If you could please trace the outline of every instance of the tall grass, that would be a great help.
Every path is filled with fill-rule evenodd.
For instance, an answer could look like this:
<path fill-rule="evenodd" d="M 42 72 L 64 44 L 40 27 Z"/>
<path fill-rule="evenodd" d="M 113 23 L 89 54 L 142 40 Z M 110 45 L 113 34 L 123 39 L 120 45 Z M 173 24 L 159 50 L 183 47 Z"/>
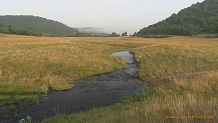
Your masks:
<path fill-rule="evenodd" d="M 0 97 L 1 103 L 26 99 L 35 98 L 41 93 L 47 93 L 49 86 L 57 90 L 68 89 L 73 86 L 73 81 L 85 77 L 112 71 L 123 67 L 126 63 L 121 59 L 109 54 L 113 52 L 123 50 L 129 50 L 134 53 L 138 62 L 139 70 L 136 76 L 152 85 L 159 85 L 154 87 L 149 87 L 142 93 L 126 98 L 116 105 L 107 107 L 94 109 L 89 111 L 70 115 L 59 114 L 55 117 L 48 119 L 42 122 L 64 122 L 112 123 L 121 122 L 162 123 L 167 122 L 172 123 L 176 122 L 189 123 L 194 123 L 217 122 L 218 112 L 218 71 L 218 40 L 211 38 L 174 37 L 159 39 L 150 39 L 130 37 L 104 38 L 62 38 L 30 37 L 22 36 L 4 35 L 0 37 Z M 166 116 L 214 116 L 214 118 L 208 119 L 174 119 L 166 118 Z"/>
<path fill-rule="evenodd" d="M 48 93 L 48 87 L 51 87 L 56 90 L 62 90 L 71 88 L 73 85 L 73 81 L 84 77 L 91 76 L 97 74 L 108 72 L 121 68 L 125 65 L 124 61 L 105 52 L 105 51 L 109 51 L 114 52 L 107 45 L 103 46 L 93 45 L 87 43 L 79 42 L 77 38 L 55 38 L 35 37 L 15 36 L 11 35 L 7 35 L 6 37 L 1 38 L 0 42 L 1 46 L 0 53 L 0 100 L 2 103 L 6 101 L 14 101 L 19 100 L 25 98 L 35 98 L 37 94 L 44 93 Z"/>
<path fill-rule="evenodd" d="M 138 73 L 139 78 L 143 79 L 144 80 L 148 80 L 152 81 L 153 80 L 160 79 L 161 77 L 177 75 L 177 74 L 194 72 L 208 70 L 217 70 L 218 68 L 218 55 L 216 54 L 208 54 L 208 52 L 205 52 L 200 50 L 196 50 L 185 48 L 181 46 L 160 45 L 155 46 L 147 47 L 137 49 L 136 52 L 136 57 L 139 62 L 140 71 Z"/>
<path fill-rule="evenodd" d="M 143 93 L 126 98 L 116 105 L 102 108 L 93 109 L 88 111 L 70 115 L 60 114 L 52 118 L 44 120 L 43 122 L 48 123 L 52 122 L 53 123 L 57 122 L 66 123 L 72 122 L 97 123 L 117 123 L 121 122 L 136 123 L 206 123 L 213 123 L 218 122 L 218 80 L 218 50 L 217 48 L 218 44 L 217 39 L 206 39 L 183 37 L 173 37 L 166 39 L 142 39 L 137 38 L 127 39 L 127 42 L 132 43 L 135 41 L 141 45 L 137 46 L 132 50 L 135 54 L 139 67 L 139 71 L 136 76 L 143 80 L 147 80 L 152 85 L 159 85 L 146 88 Z M 211 116 L 208 118 L 168 118 L 174 116 L 189 117 L 204 116 L 202 117 Z M 119 43 L 123 43 L 120 40 Z"/>
<path fill-rule="evenodd" d="M 122 122 L 133 123 L 213 123 L 218 122 L 217 115 L 218 117 L 218 97 L 218 72 L 212 72 L 208 73 L 204 73 L 201 75 L 196 76 L 189 79 L 183 78 L 176 78 L 168 80 L 168 83 L 155 87 L 146 90 L 141 94 L 136 95 L 127 98 L 120 103 L 116 104 L 116 105 L 103 108 L 94 109 L 89 111 L 76 114 L 69 115 L 59 114 L 55 117 L 43 121 L 43 123 L 76 123 L 80 122 L 85 123 L 118 123 Z M 194 118 L 187 118 L 175 119 L 166 118 L 166 116 L 170 117 L 171 116 L 211 116 L 211 118 L 204 118 L 200 119 Z M 141 98 L 140 101 L 135 101 L 136 98 Z M 147 92 L 150 95 L 146 95 Z"/>

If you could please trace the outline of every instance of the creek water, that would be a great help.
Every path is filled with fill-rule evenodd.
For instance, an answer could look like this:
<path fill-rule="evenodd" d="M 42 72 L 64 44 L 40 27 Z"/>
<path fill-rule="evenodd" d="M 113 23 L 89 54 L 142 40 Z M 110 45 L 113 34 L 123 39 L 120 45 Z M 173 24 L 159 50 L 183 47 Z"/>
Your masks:
<path fill-rule="evenodd" d="M 21 119 L 27 117 L 25 116 L 30 116 L 34 122 L 41 122 L 44 118 L 48 118 L 54 116 L 57 112 L 60 113 L 70 114 L 98 107 L 108 106 L 116 103 L 120 101 L 123 97 L 132 95 L 133 94 L 142 92 L 145 86 L 141 81 L 133 77 L 133 75 L 138 69 L 136 64 L 136 60 L 134 59 L 133 55 L 126 51 L 116 52 L 111 55 L 122 57 L 128 64 L 125 68 L 108 73 L 94 76 L 75 81 L 72 89 L 65 91 L 53 91 L 48 94 L 47 98 L 42 103 L 38 105 L 34 105 L 23 110 L 18 112 L 16 118 L 9 116 L 5 117 L 2 122 L 17 122 Z"/>

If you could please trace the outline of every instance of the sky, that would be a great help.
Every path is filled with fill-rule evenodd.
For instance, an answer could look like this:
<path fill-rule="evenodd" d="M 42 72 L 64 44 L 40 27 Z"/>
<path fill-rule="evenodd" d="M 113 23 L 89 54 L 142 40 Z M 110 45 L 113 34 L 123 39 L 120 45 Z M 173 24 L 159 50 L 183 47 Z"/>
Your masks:
<path fill-rule="evenodd" d="M 170 16 L 174 13 L 178 13 L 182 9 L 186 8 L 198 2 L 202 2 L 205 0 L 0 0 L 0 15 L 29 15 L 38 16 L 53 20 L 58 21 L 67 25 L 71 27 L 97 27 L 103 29 L 109 33 L 113 32 L 120 33 L 127 31 L 129 35 L 137 32 L 144 27 L 151 25 L 165 19 Z"/>

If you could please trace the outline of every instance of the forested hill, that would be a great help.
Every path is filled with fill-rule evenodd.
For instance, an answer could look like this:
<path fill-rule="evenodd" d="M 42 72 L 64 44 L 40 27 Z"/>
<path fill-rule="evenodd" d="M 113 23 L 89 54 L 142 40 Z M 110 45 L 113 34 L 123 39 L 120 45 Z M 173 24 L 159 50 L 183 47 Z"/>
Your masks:
<path fill-rule="evenodd" d="M 30 16 L 11 16 L 7 15 L 9 16 L 0 16 L 0 31 L 4 33 L 18 34 L 29 35 L 36 35 L 53 36 L 75 36 L 78 32 L 78 31 L 59 22 L 40 17 Z"/>
<path fill-rule="evenodd" d="M 162 21 L 155 24 L 142 29 L 137 33 L 137 35 L 142 36 L 155 34 L 153 35 L 194 35 L 203 33 L 207 33 L 211 34 L 214 33 L 218 33 L 218 0 L 205 0 L 204 2 L 200 3 L 194 4 L 190 7 L 182 10 L 177 14 L 174 14 L 170 17 L 165 20 Z"/>

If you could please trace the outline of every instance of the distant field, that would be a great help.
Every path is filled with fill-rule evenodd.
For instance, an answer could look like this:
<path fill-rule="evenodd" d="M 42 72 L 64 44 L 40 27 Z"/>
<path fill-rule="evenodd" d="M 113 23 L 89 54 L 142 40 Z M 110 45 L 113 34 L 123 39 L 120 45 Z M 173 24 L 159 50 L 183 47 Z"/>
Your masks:
<path fill-rule="evenodd" d="M 185 123 L 198 122 L 212 122 L 217 121 L 218 113 L 218 39 L 211 38 L 174 37 L 158 39 L 149 38 L 149 39 L 133 37 L 101 38 L 59 38 L 33 37 L 6 35 L 1 34 L 0 37 L 0 97 L 1 103 L 12 102 L 29 98 L 35 98 L 40 93 L 47 93 L 49 86 L 57 90 L 68 89 L 73 86 L 73 81 L 81 78 L 115 70 L 124 67 L 125 63 L 122 59 L 112 56 L 111 53 L 120 50 L 129 50 L 134 54 L 138 62 L 139 70 L 135 76 L 149 83 L 151 86 L 142 93 L 127 98 L 115 105 L 70 115 L 58 115 L 51 119 L 46 120 L 43 122 L 90 122 L 96 123 L 109 122 L 113 123 L 124 122 L 179 122 L 180 119 L 165 119 L 166 115 L 171 116 L 183 115 L 188 116 L 199 115 L 216 116 L 212 119 L 182 119 Z M 154 87 L 153 85 L 159 85 Z"/>

